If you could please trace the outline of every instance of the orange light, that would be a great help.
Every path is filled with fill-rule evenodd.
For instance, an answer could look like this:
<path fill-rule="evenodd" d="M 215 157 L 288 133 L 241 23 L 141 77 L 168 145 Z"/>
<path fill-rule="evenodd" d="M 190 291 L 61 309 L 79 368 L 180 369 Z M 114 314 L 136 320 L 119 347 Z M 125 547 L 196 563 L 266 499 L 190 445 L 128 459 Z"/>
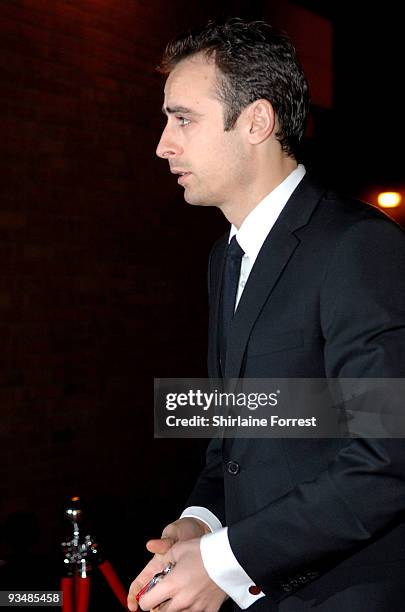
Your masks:
<path fill-rule="evenodd" d="M 401 204 L 402 198 L 401 194 L 397 192 L 383 192 L 378 195 L 377 200 L 379 205 L 383 208 L 393 208 L 397 207 Z"/>

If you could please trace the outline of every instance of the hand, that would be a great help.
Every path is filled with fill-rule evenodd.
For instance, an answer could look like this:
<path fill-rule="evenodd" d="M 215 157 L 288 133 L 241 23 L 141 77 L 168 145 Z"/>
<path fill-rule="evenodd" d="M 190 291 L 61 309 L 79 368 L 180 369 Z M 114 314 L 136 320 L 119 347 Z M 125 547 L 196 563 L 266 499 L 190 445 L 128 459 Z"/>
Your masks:
<path fill-rule="evenodd" d="M 158 607 L 160 612 L 179 612 L 184 610 L 196 612 L 217 612 L 227 596 L 209 577 L 203 564 L 200 551 L 200 538 L 179 542 L 173 545 L 166 554 L 160 556 L 161 569 L 170 562 L 175 564 L 174 568 L 152 589 L 141 597 L 139 604 L 142 610 L 150 610 Z"/>
<path fill-rule="evenodd" d="M 170 546 L 174 545 L 177 541 L 184 541 L 201 537 L 205 534 L 211 532 L 207 525 L 198 519 L 191 517 L 184 517 L 166 526 L 163 531 L 161 539 L 152 539 L 147 542 L 146 547 L 150 552 L 154 553 L 165 554 Z"/>
<path fill-rule="evenodd" d="M 163 561 L 163 557 L 176 542 L 187 540 L 200 537 L 211 530 L 201 521 L 197 519 L 189 517 L 184 517 L 166 526 L 162 533 L 162 538 L 149 540 L 146 545 L 147 549 L 154 554 L 154 556 L 132 583 L 130 587 L 128 598 L 128 606 L 129 610 L 134 611 L 138 609 L 138 604 L 136 600 L 137 593 L 151 580 L 153 576 L 164 568 L 167 562 Z"/>

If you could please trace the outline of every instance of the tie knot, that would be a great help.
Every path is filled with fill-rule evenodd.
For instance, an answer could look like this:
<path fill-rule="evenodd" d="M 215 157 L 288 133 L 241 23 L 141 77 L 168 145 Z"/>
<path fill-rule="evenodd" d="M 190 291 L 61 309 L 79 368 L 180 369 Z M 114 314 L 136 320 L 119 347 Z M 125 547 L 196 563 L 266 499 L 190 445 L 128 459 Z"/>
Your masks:
<path fill-rule="evenodd" d="M 228 246 L 227 251 L 227 257 L 228 257 L 234 260 L 241 260 L 244 254 L 245 254 L 243 250 L 239 244 L 236 238 L 236 236 L 233 236 Z"/>

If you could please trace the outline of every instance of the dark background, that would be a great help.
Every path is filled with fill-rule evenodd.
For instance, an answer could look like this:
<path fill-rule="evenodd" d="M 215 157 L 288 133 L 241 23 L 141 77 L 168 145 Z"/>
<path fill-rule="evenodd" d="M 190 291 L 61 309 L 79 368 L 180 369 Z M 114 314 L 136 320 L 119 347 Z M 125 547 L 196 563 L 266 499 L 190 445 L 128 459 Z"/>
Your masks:
<path fill-rule="evenodd" d="M 86 529 L 97 536 L 126 586 L 145 562 L 144 543 L 148 537 L 159 535 L 163 526 L 179 514 L 203 461 L 204 441 L 153 439 L 153 377 L 204 376 L 206 344 L 206 261 L 210 246 L 227 225 L 217 210 L 190 207 L 183 202 L 182 190 L 154 152 L 162 126 L 162 78 L 153 71 L 167 40 L 178 31 L 219 14 L 271 18 L 276 25 L 286 26 L 293 6 L 283 2 L 205 2 L 195 6 L 181 0 L 1 0 L 0 5 L 0 192 L 0 449 L 0 558 L 6 562 L 0 569 L 0 588 L 56 588 L 61 571 L 60 543 L 71 531 L 63 513 L 68 496 L 81 495 L 86 517 Z M 399 36 L 400 18 L 395 5 L 348 2 L 298 2 L 294 6 L 327 20 L 333 31 L 333 55 L 329 73 L 333 103 L 324 107 L 314 104 L 303 152 L 307 168 L 336 189 L 371 200 L 378 189 L 402 188 L 403 45 Z M 325 50 L 307 31 L 305 20 L 299 31 L 300 45 L 311 47 L 313 66 L 323 62 Z M 106 598 L 96 609 L 115 609 L 100 579 L 96 579 L 96 597 Z M 324 80 L 312 83 L 322 94 Z M 396 209 L 395 217 L 403 223 L 403 211 Z"/>

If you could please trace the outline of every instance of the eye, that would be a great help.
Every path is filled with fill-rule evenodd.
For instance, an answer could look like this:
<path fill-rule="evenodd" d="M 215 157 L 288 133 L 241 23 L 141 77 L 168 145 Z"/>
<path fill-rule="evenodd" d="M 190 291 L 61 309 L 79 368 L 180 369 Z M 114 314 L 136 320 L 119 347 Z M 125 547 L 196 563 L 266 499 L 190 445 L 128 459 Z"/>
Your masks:
<path fill-rule="evenodd" d="M 182 116 L 177 116 L 176 118 L 178 121 L 180 126 L 183 127 L 187 126 L 190 122 L 190 120 Z"/>

